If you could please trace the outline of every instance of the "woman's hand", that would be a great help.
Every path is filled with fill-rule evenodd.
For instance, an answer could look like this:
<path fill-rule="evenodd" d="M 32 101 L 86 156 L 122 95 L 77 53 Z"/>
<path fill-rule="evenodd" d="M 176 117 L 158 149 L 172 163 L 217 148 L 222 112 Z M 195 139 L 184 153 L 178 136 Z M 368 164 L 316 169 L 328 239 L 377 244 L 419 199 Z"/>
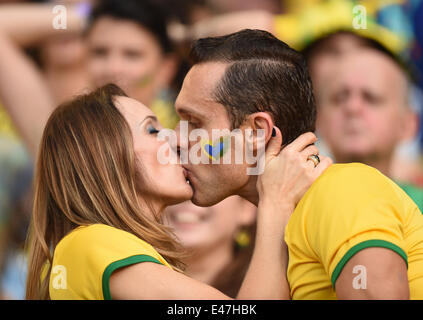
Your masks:
<path fill-rule="evenodd" d="M 270 139 L 265 152 L 265 166 L 264 173 L 258 178 L 257 185 L 259 196 L 256 242 L 252 259 L 244 281 L 239 293 L 238 298 L 251 297 L 251 288 L 255 289 L 254 294 L 261 299 L 290 299 L 290 291 L 288 282 L 286 278 L 286 271 L 288 264 L 288 249 L 284 239 L 286 225 L 298 202 L 310 186 L 317 178 L 332 162 L 329 158 L 321 157 L 321 161 L 315 168 L 313 162 L 307 160 L 309 155 L 318 154 L 318 150 L 313 144 L 317 139 L 313 133 L 303 134 L 281 151 L 282 136 L 279 129 L 275 128 L 275 136 Z"/>
<path fill-rule="evenodd" d="M 319 156 L 321 162 L 315 167 L 313 161 L 306 159 L 312 154 L 318 155 L 320 150 L 313 144 L 317 141 L 317 137 L 311 132 L 305 133 L 281 150 L 282 136 L 280 130 L 274 126 L 276 135 L 270 140 L 265 153 L 265 169 L 263 174 L 259 176 L 257 183 L 257 188 L 261 203 L 272 204 L 279 206 L 288 207 L 293 210 L 299 201 L 314 181 L 333 163 L 329 157 Z"/>

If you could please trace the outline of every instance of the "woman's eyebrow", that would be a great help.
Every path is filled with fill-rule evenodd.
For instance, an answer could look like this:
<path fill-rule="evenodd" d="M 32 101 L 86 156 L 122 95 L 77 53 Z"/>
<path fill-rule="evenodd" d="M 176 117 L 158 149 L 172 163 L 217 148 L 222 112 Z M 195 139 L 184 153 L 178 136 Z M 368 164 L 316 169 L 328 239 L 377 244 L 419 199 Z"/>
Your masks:
<path fill-rule="evenodd" d="M 144 123 L 146 120 L 150 119 L 156 122 L 158 121 L 157 117 L 155 116 L 150 115 L 150 116 L 145 117 L 143 120 L 138 123 L 138 126 L 141 126 L 143 122 Z"/>

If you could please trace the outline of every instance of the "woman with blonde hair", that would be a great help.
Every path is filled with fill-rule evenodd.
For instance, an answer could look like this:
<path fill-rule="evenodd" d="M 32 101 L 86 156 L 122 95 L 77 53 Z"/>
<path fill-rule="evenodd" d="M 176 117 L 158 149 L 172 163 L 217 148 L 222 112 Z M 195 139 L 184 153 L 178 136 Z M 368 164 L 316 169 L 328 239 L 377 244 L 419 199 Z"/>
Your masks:
<path fill-rule="evenodd" d="M 221 291 L 183 275 L 180 249 L 167 227 L 163 225 L 161 214 L 166 206 L 186 201 L 192 197 L 193 191 L 180 164 L 160 164 L 156 155 L 164 143 L 156 138 L 161 127 L 152 111 L 136 100 L 127 97 L 125 93 L 115 85 L 106 85 L 89 94 L 83 95 L 61 105 L 52 113 L 45 127 L 39 149 L 35 175 L 35 196 L 29 243 L 29 263 L 26 299 L 228 299 Z M 295 154 L 280 152 L 281 137 L 279 133 L 269 141 L 266 151 L 266 167 L 273 167 L 258 178 L 260 200 L 255 252 L 237 299 L 289 299 L 289 290 L 285 277 L 267 271 L 267 262 L 277 263 L 284 269 L 287 263 L 286 245 L 282 241 L 285 227 L 290 214 L 293 207 L 318 175 L 307 172 L 312 167 L 290 160 Z M 272 279 L 274 286 L 265 289 L 266 295 L 255 293 L 260 291 L 257 287 L 263 279 Z M 292 143 L 301 151 L 313 142 L 300 137 Z M 267 199 L 265 195 L 276 189 L 287 196 L 283 199 Z M 285 183 L 280 185 L 274 182 L 275 175 L 284 177 Z M 265 184 L 270 175 L 272 183 Z M 290 185 L 289 190 L 283 190 L 285 185 Z M 274 225 L 281 226 L 276 233 Z M 178 152 L 170 147 L 168 152 Z M 323 171 L 324 163 L 317 173 Z M 287 179 L 293 183 L 286 184 Z"/>

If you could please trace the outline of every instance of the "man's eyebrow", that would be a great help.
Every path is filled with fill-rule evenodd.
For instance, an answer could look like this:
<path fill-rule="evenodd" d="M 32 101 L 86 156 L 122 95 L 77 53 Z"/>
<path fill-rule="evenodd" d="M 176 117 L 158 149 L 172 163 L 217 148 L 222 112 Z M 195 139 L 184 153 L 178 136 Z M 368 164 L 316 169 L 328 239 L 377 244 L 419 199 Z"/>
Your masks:
<path fill-rule="evenodd" d="M 193 109 L 194 108 L 179 107 L 178 109 L 178 113 L 188 115 L 193 115 L 194 117 L 203 118 L 204 116 L 203 114 Z"/>

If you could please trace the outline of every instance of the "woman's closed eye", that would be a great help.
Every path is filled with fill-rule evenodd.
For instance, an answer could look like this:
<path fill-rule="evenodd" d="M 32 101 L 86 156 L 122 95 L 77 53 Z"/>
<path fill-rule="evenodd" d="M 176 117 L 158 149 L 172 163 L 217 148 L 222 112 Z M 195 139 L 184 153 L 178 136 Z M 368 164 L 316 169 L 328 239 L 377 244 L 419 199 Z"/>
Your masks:
<path fill-rule="evenodd" d="M 145 117 L 138 125 L 142 131 L 147 133 L 148 134 L 155 134 L 159 133 L 162 128 L 160 124 L 155 116 L 150 115 L 150 116 Z"/>
<path fill-rule="evenodd" d="M 147 130 L 148 133 L 151 134 L 156 134 L 160 132 L 160 130 L 151 125 L 148 125 Z"/>

